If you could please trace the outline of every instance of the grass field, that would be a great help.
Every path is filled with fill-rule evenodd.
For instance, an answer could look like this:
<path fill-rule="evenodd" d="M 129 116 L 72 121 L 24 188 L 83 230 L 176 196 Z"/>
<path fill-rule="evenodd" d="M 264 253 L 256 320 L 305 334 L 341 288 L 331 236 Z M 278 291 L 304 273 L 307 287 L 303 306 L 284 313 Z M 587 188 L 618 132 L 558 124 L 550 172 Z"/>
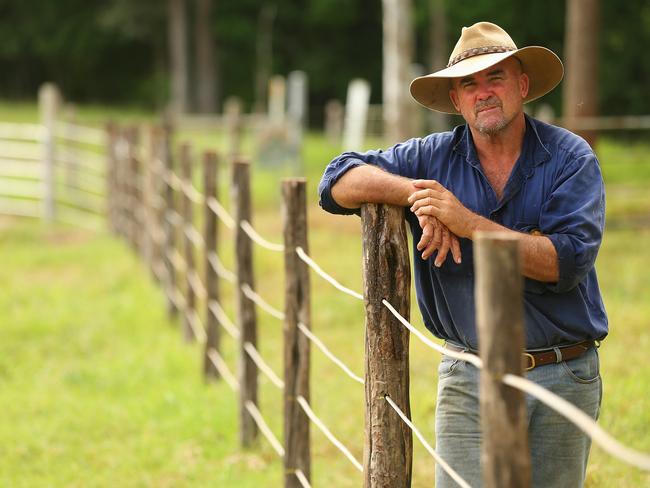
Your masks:
<path fill-rule="evenodd" d="M 183 343 L 178 323 L 167 319 L 163 295 L 139 259 L 112 235 L 2 216 L 0 220 L 0 284 L 0 406 L 0 486 L 17 487 L 209 487 L 281 487 L 283 471 L 278 457 L 263 437 L 255 449 L 243 451 L 238 448 L 237 399 L 226 384 L 205 385 L 200 376 L 200 347 Z M 649 222 L 650 146 L 638 144 L 630 147 L 604 140 L 599 151 L 608 190 L 608 229 L 598 261 L 599 277 L 610 319 L 611 333 L 600 350 L 605 391 L 600 424 L 625 444 L 650 453 L 650 363 L 646 352 L 650 345 L 650 285 Z M 309 184 L 310 254 L 351 289 L 361 290 L 359 219 L 330 216 L 317 209 L 315 188 L 321 168 L 337 150 L 317 136 L 310 136 L 304 153 Z M 363 388 L 345 376 L 316 349 L 312 351 L 312 404 L 315 411 L 360 460 L 363 441 Z M 363 304 L 346 296 L 312 274 L 313 329 L 358 375 L 363 373 Z M 432 443 L 438 354 L 411 339 L 411 391 L 413 420 Z M 363 482 L 361 476 L 314 426 L 312 430 L 313 486 L 357 487 Z M 280 241 L 278 171 L 254 171 L 255 227 L 269 240 Z M 650 487 L 650 477 L 594 448 L 588 471 L 587 487 Z M 255 248 L 257 290 L 275 307 L 282 308 L 282 256 Z M 259 311 L 259 350 L 276 372 L 282 371 L 282 323 Z M 281 392 L 261 376 L 260 409 L 274 432 L 281 438 Z M 433 461 L 415 439 L 413 487 L 433 486 Z M 237 365 L 236 347 L 230 336 L 223 337 L 224 355 L 232 370 Z M 230 316 L 234 318 L 232 288 L 224 282 L 224 302 Z M 222 247 L 225 262 L 231 264 L 232 246 L 226 232 Z M 414 323 L 423 329 L 414 306 Z"/>

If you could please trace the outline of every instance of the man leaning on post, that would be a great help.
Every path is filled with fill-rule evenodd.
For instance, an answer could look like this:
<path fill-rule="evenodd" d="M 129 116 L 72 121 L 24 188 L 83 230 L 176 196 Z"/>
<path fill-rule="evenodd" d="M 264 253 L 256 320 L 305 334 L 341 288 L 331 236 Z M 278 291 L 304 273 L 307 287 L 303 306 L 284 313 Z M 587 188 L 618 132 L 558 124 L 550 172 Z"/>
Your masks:
<path fill-rule="evenodd" d="M 445 69 L 414 79 L 409 89 L 415 101 L 435 111 L 462 115 L 466 123 L 450 132 L 437 133 L 399 143 L 391 148 L 363 153 L 345 152 L 328 164 L 319 187 L 321 206 L 329 212 L 344 214 L 358 213 L 362 203 L 386 203 L 408 207 L 405 215 L 413 234 L 415 281 L 418 303 L 426 327 L 452 351 L 478 352 L 475 317 L 472 236 L 475 231 L 506 231 L 519 237 L 522 253 L 528 378 L 574 404 L 596 420 L 598 416 L 602 394 L 597 347 L 609 329 L 594 266 L 604 227 L 604 189 L 599 164 L 590 146 L 580 136 L 524 115 L 523 104 L 541 97 L 558 85 L 564 75 L 561 61 L 552 51 L 535 45 L 519 49 L 505 31 L 492 23 L 480 22 L 463 30 Z M 481 486 L 479 399 L 478 392 L 479 372 L 470 364 L 444 356 L 440 362 L 436 418 L 436 450 L 472 487 Z M 532 397 L 526 397 L 533 487 L 578 487 L 583 485 L 591 440 L 566 419 Z M 436 487 L 457 486 L 441 468 L 436 467 Z"/>

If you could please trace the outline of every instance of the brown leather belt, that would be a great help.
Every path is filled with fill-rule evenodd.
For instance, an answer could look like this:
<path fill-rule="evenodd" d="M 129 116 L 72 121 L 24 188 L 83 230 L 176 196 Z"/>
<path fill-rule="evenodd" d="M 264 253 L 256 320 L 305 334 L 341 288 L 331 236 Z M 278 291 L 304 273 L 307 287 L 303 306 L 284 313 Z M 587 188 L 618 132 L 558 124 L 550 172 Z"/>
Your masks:
<path fill-rule="evenodd" d="M 596 345 L 594 340 L 588 340 L 574 345 L 562 347 L 558 347 L 546 350 L 524 352 L 523 356 L 525 360 L 525 370 L 528 371 L 540 366 L 575 359 L 580 357 L 588 350 Z M 447 342 L 444 347 L 457 352 L 465 352 L 476 353 Z"/>

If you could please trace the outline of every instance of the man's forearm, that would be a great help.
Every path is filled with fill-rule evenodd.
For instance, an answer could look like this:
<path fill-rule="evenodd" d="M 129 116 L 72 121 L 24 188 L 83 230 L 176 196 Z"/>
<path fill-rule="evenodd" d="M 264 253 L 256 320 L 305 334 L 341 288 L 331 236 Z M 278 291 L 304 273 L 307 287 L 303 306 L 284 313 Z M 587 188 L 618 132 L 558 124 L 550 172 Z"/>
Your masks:
<path fill-rule="evenodd" d="M 532 235 L 514 231 L 481 216 L 474 214 L 474 217 L 468 222 L 470 235 L 477 231 L 504 231 L 513 233 L 519 238 L 522 258 L 522 274 L 527 277 L 536 280 L 544 282 L 557 282 L 559 279 L 559 266 L 557 253 L 555 248 L 550 239 L 542 235 Z"/>
<path fill-rule="evenodd" d="M 347 208 L 358 208 L 364 203 L 384 203 L 403 206 L 408 205 L 408 197 L 413 191 L 412 180 L 389 173 L 375 166 L 364 165 L 355 167 L 346 172 L 334 185 L 331 190 L 332 198 L 341 206 Z"/>

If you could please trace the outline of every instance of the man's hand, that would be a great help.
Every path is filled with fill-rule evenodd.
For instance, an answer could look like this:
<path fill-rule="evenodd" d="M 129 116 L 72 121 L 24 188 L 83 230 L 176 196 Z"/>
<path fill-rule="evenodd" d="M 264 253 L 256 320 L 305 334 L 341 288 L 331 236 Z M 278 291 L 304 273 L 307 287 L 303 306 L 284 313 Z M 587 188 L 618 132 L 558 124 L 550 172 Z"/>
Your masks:
<path fill-rule="evenodd" d="M 411 205 L 411 210 L 419 219 L 429 217 L 434 217 L 450 231 L 458 237 L 470 238 L 474 228 L 473 222 L 475 221 L 476 215 L 460 203 L 460 201 L 449 191 L 439 183 L 433 180 L 413 180 L 413 186 L 419 189 L 409 197 L 408 201 Z"/>
<path fill-rule="evenodd" d="M 451 250 L 454 261 L 459 265 L 461 261 L 461 253 L 458 238 L 447 229 L 437 218 L 428 216 L 418 216 L 418 220 L 423 232 L 420 240 L 417 245 L 417 249 L 422 252 L 422 259 L 428 259 L 437 249 L 438 253 L 433 265 L 440 267 L 444 262 L 447 257 L 449 251 Z"/>

